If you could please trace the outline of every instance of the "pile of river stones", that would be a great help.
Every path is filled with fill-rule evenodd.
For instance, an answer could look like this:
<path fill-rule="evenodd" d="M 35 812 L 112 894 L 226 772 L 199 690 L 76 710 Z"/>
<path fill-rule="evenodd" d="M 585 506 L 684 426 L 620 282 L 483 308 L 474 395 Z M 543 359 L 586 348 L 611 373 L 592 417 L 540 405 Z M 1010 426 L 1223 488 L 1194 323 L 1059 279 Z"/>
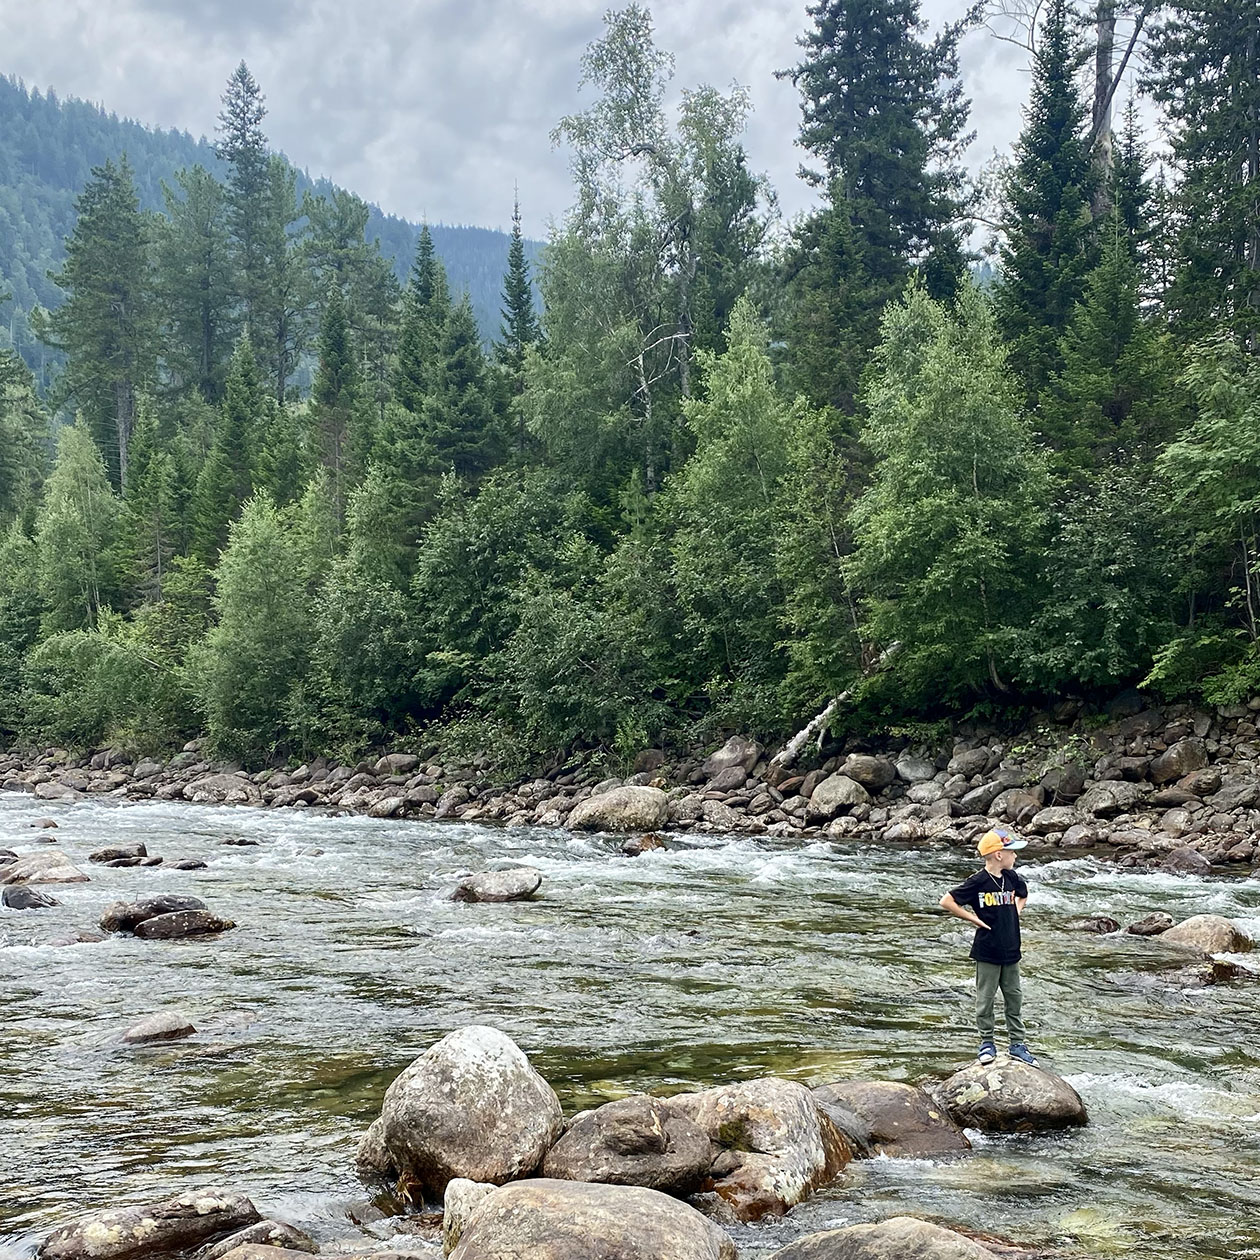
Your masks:
<path fill-rule="evenodd" d="M 636 1093 L 564 1120 L 557 1096 L 510 1037 L 493 1027 L 473 1025 L 456 1030 L 429 1048 L 396 1078 L 356 1152 L 360 1174 L 419 1209 L 441 1202 L 442 1253 L 454 1260 L 569 1260 L 582 1255 L 617 1260 L 736 1260 L 736 1246 L 723 1226 L 780 1216 L 841 1176 L 851 1161 L 883 1154 L 900 1157 L 963 1157 L 972 1147 L 965 1129 L 1004 1133 L 1056 1130 L 1087 1123 L 1086 1109 L 1075 1089 L 1049 1071 L 1003 1058 L 988 1066 L 973 1064 L 926 1088 L 888 1081 L 840 1081 L 812 1089 L 791 1080 L 763 1078 L 662 1098 Z M 176 1254 L 195 1260 L 294 1260 L 319 1248 L 289 1224 L 262 1220 L 250 1200 L 223 1190 L 201 1190 L 158 1204 L 108 1210 L 57 1230 L 39 1246 L 38 1260 L 128 1260 Z M 775 1260 L 980 1260 L 1036 1254 L 993 1239 L 986 1243 L 936 1223 L 898 1216 L 886 1221 L 808 1235 L 773 1253 Z"/>
<path fill-rule="evenodd" d="M 1100 714 L 1086 714 L 1078 702 L 1064 702 L 1013 737 L 963 724 L 947 746 L 937 748 L 894 741 L 851 741 L 809 769 L 799 768 L 754 741 L 736 736 L 707 757 L 670 761 L 660 749 L 645 749 L 628 779 L 612 778 L 581 756 L 546 776 L 509 786 L 495 783 L 486 757 L 462 766 L 398 751 L 348 767 L 320 760 L 292 769 L 253 773 L 204 760 L 196 740 L 170 760 L 136 759 L 123 750 L 106 749 L 78 759 L 59 749 L 0 755 L 0 787 L 59 801 L 91 795 L 359 812 L 380 818 L 413 818 L 625 832 L 682 831 L 864 839 L 966 847 L 995 822 L 1014 824 L 1046 848 L 1099 850 L 1122 863 L 1204 874 L 1216 864 L 1246 870 L 1260 863 L 1260 700 L 1208 710 L 1149 707 L 1138 693 L 1125 693 Z"/>

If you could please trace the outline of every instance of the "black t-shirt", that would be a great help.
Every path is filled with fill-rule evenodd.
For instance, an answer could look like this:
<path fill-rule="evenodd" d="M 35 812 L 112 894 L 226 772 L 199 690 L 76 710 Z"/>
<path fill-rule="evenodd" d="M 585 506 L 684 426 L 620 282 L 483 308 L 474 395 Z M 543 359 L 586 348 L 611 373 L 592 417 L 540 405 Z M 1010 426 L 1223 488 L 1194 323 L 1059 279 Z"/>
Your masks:
<path fill-rule="evenodd" d="M 982 869 L 949 892 L 957 905 L 969 907 L 988 926 L 988 930 L 977 928 L 970 955 L 973 960 L 996 964 L 1007 964 L 1019 961 L 1021 952 L 1019 916 L 1015 901 L 1028 896 L 1027 886 L 1024 880 L 1012 870 L 1004 870 L 998 878 L 986 869 Z"/>

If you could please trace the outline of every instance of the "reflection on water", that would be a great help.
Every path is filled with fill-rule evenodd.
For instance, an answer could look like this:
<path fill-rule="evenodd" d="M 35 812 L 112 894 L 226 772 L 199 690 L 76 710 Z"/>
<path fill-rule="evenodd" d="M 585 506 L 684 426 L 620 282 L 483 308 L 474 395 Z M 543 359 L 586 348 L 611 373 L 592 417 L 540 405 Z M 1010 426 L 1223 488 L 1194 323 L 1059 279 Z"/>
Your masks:
<path fill-rule="evenodd" d="M 57 806 L 0 796 L 0 847 L 37 848 L 34 816 L 56 816 L 59 846 L 83 866 L 92 848 L 142 839 L 155 854 L 206 858 L 207 871 L 90 868 L 92 883 L 51 888 L 64 905 L 41 912 L 0 911 L 0 1150 L 0 1256 L 26 1256 L 46 1230 L 79 1211 L 204 1184 L 228 1184 L 328 1242 L 362 1238 L 352 1220 L 367 1196 L 353 1169 L 353 1147 L 398 1069 L 453 1026 L 491 1022 L 516 1038 L 571 1111 L 642 1089 L 664 1093 L 774 1073 L 810 1084 L 857 1075 L 909 1081 L 948 1074 L 971 1054 L 966 929 L 942 918 L 935 900 L 969 868 L 965 856 L 813 843 L 804 849 L 748 838 L 697 838 L 630 860 L 602 838 L 162 804 Z M 1022 865 L 1033 893 L 1026 919 L 1025 1006 L 1037 1051 L 1075 1084 L 1090 1108 L 1092 1125 L 1067 1135 L 978 1139 L 976 1155 L 958 1162 L 872 1160 L 782 1220 L 737 1231 L 741 1257 L 759 1257 L 804 1232 L 909 1212 L 1062 1249 L 1064 1256 L 1188 1260 L 1260 1256 L 1260 982 L 1181 990 L 1168 974 L 1181 959 L 1157 941 L 1067 932 L 1069 919 L 1106 913 L 1124 922 L 1153 911 L 1228 914 L 1260 934 L 1260 883 L 1139 875 L 1080 858 Z M 160 892 L 192 892 L 240 926 L 217 941 L 157 943 L 125 938 L 61 948 L 46 943 L 95 921 L 109 901 Z M 532 903 L 481 907 L 447 900 L 458 875 L 489 863 L 527 861 L 544 871 L 542 895 Z M 189 1014 L 200 1033 L 188 1042 L 124 1049 L 117 1035 L 142 1015 L 170 1007 Z M 259 840 L 257 847 L 223 846 L 227 837 Z"/>

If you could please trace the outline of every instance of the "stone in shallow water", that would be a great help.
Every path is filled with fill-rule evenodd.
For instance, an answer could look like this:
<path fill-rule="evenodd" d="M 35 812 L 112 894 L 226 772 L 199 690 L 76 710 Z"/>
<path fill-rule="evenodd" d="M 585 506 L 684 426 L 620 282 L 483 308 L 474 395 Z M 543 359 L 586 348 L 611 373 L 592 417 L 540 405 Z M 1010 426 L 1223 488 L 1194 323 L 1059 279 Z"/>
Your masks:
<path fill-rule="evenodd" d="M 3 891 L 2 900 L 4 907 L 15 910 L 28 910 L 53 907 L 63 904 L 50 895 L 26 886 L 17 885 L 15 886 L 6 886 Z"/>
<path fill-rule="evenodd" d="M 215 934 L 230 930 L 236 926 L 234 922 L 223 919 L 205 910 L 183 910 L 168 914 L 154 916 L 137 925 L 134 931 L 137 938 L 163 940 Z"/>
<path fill-rule="evenodd" d="M 1243 952 L 1252 949 L 1252 939 L 1239 929 L 1233 921 L 1218 915 L 1204 914 L 1193 916 L 1175 925 L 1161 934 L 1162 941 L 1207 954 Z"/>
<path fill-rule="evenodd" d="M 38 1260 L 134 1260 L 186 1251 L 261 1219 L 250 1199 L 228 1191 L 208 1188 L 189 1192 L 165 1201 L 102 1211 L 53 1232 L 37 1249 Z"/>
<path fill-rule="evenodd" d="M 110 846 L 96 850 L 89 855 L 89 862 L 104 864 L 131 858 L 139 859 L 147 856 L 147 850 L 145 844 L 137 842 L 133 844 L 126 845 Z"/>
<path fill-rule="evenodd" d="M 990 1065 L 972 1064 L 951 1076 L 936 1091 L 943 1105 L 960 1126 L 976 1128 L 988 1132 L 1028 1132 L 1059 1129 L 1086 1124 L 1088 1119 L 1084 1103 L 1073 1087 L 1054 1073 L 1015 1060 L 1001 1059 Z"/>
<path fill-rule="evenodd" d="M 196 897 L 177 895 L 162 895 L 129 902 L 115 902 L 108 908 L 100 920 L 100 927 L 107 932 L 132 932 L 140 924 L 149 918 L 181 911 L 206 909 L 205 903 Z"/>
<path fill-rule="evenodd" d="M 876 1224 L 867 1224 L 810 1234 L 773 1253 L 766 1260 L 995 1260 L 995 1253 L 955 1231 L 912 1217 L 895 1217 Z M 1009 1248 L 1002 1253 L 1009 1255 Z"/>
<path fill-rule="evenodd" d="M 1154 912 L 1130 924 L 1124 929 L 1127 933 L 1140 936 L 1152 936 L 1162 934 L 1174 925 L 1173 917 L 1165 912 Z"/>
<path fill-rule="evenodd" d="M 539 889 L 543 874 L 533 867 L 518 867 L 506 870 L 481 872 L 467 877 L 461 881 L 452 894 L 452 900 L 475 902 L 504 902 L 529 898 Z"/>
<path fill-rule="evenodd" d="M 58 851 L 42 851 L 18 856 L 15 861 L 0 866 L 0 884 L 73 883 L 89 882 L 89 877 L 72 864 L 63 853 Z"/>
<path fill-rule="evenodd" d="M 196 1029 L 186 1016 L 174 1011 L 153 1013 L 125 1031 L 121 1039 L 128 1044 L 141 1044 L 160 1041 L 178 1040 L 195 1034 Z"/>
<path fill-rule="evenodd" d="M 318 1246 L 309 1235 L 289 1224 L 272 1220 L 262 1220 L 204 1247 L 191 1260 L 218 1260 L 248 1245 L 255 1254 L 261 1251 L 278 1253 L 270 1260 L 282 1260 L 293 1253 L 318 1253 Z M 237 1255 L 236 1260 L 245 1260 L 244 1255 Z"/>
<path fill-rule="evenodd" d="M 840 1106 L 855 1114 L 865 1125 L 869 1133 L 868 1141 L 873 1153 L 896 1157 L 916 1158 L 970 1150 L 971 1144 L 954 1120 L 920 1088 L 899 1082 L 855 1080 L 838 1082 L 814 1088 L 814 1097 L 823 1107 Z"/>

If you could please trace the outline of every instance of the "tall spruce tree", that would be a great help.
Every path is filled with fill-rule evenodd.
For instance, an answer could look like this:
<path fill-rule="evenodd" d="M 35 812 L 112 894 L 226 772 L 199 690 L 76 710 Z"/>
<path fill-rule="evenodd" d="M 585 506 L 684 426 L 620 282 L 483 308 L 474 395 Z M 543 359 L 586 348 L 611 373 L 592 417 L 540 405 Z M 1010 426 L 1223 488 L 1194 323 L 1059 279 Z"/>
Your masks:
<path fill-rule="evenodd" d="M 495 359 L 504 375 L 507 397 L 507 406 L 514 424 L 517 455 L 524 453 L 528 437 L 524 412 L 517 401 L 525 386 L 524 366 L 527 349 L 539 341 L 540 329 L 521 227 L 519 195 L 514 201 L 513 224 L 509 249 L 507 270 L 503 281 L 500 334 L 494 348 Z"/>
<path fill-rule="evenodd" d="M 1091 204 L 1097 174 L 1085 137 L 1086 111 L 1075 80 L 1083 58 L 1067 0 L 1049 0 L 1033 61 L 1031 94 L 1003 192 L 1000 253 L 1001 275 L 997 295 L 999 322 L 1009 347 L 1011 364 L 1023 380 L 1028 400 L 1035 401 L 1061 364 L 1059 341 L 1083 292 L 1096 256 Z"/>
<path fill-rule="evenodd" d="M 217 404 L 222 397 L 225 372 L 239 328 L 237 284 L 224 187 L 200 165 L 176 174 L 178 190 L 162 185 L 167 211 L 157 236 L 157 280 L 163 326 L 163 359 L 172 384 L 177 389 L 195 388 L 207 402 Z"/>
<path fill-rule="evenodd" d="M 1164 107 L 1174 163 L 1180 175 L 1175 194 L 1180 225 L 1175 278 L 1169 298 L 1179 331 L 1187 338 L 1201 338 L 1223 322 L 1251 353 L 1260 354 L 1260 8 L 1253 0 L 1175 0 L 1152 42 L 1155 95 Z"/>
<path fill-rule="evenodd" d="M 68 361 L 60 392 L 83 416 L 106 461 L 112 483 L 117 487 L 126 483 L 128 444 L 136 419 L 138 394 L 152 382 L 156 369 L 156 327 L 149 222 L 141 210 L 126 156 L 116 165 L 111 159 L 95 169 L 77 202 L 75 229 L 66 243 L 66 262 L 52 278 L 67 292 L 66 301 L 47 319 L 49 341 L 67 353 Z"/>
<path fill-rule="evenodd" d="M 332 495 L 338 519 L 344 519 L 346 499 L 353 477 L 351 452 L 355 445 L 352 433 L 357 411 L 358 375 L 355 351 L 347 323 L 345 307 L 340 288 L 335 284 L 329 290 L 322 317 L 318 350 L 318 363 L 312 395 L 322 460 L 331 477 Z"/>
<path fill-rule="evenodd" d="M 437 345 L 437 361 L 431 389 L 423 408 L 423 427 L 439 467 L 455 471 L 459 476 L 475 480 L 494 466 L 502 456 L 502 440 L 477 326 L 467 294 L 449 313 Z"/>
<path fill-rule="evenodd" d="M 266 115 L 265 99 L 245 62 L 241 61 L 229 79 L 222 98 L 222 109 L 218 119 L 216 153 L 228 167 L 227 194 L 230 227 L 235 246 L 241 298 L 245 320 L 252 325 L 258 314 L 257 307 L 267 287 L 267 251 L 265 240 L 270 190 L 269 156 L 262 122 Z"/>
<path fill-rule="evenodd" d="M 445 269 L 435 250 L 428 226 L 424 223 L 421 230 L 407 289 L 404 295 L 393 392 L 397 401 L 410 412 L 419 414 L 432 387 L 438 344 L 451 309 L 449 290 Z"/>

